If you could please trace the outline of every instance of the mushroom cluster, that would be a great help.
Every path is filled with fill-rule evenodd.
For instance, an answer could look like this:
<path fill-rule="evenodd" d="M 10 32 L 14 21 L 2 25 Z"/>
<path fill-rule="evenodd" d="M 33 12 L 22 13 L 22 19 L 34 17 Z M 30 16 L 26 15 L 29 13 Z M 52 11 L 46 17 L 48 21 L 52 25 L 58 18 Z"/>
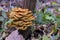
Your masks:
<path fill-rule="evenodd" d="M 32 11 L 30 11 L 27 9 L 17 8 L 13 8 L 11 12 L 9 14 L 9 19 L 12 19 L 14 21 L 7 26 L 13 27 L 13 26 L 17 28 L 18 29 L 24 30 L 28 28 L 30 26 L 32 26 L 32 20 L 36 19 L 35 18 L 32 13 Z"/>

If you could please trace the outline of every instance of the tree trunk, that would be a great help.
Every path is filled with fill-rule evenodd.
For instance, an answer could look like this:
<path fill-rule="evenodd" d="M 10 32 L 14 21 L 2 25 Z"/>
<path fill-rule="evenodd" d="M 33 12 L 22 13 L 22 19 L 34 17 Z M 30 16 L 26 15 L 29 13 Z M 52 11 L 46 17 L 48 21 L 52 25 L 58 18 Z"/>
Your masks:
<path fill-rule="evenodd" d="M 26 8 L 34 12 L 34 10 L 36 6 L 36 0 L 24 0 L 23 3 L 23 7 L 21 8 Z"/>

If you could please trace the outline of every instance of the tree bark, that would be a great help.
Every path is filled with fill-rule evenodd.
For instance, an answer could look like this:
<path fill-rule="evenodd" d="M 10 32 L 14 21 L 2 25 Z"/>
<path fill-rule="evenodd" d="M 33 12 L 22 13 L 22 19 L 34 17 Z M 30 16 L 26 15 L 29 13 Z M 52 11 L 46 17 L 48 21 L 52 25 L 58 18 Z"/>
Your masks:
<path fill-rule="evenodd" d="M 23 7 L 21 8 L 26 8 L 34 12 L 34 10 L 36 6 L 36 0 L 24 0 L 23 3 Z"/>

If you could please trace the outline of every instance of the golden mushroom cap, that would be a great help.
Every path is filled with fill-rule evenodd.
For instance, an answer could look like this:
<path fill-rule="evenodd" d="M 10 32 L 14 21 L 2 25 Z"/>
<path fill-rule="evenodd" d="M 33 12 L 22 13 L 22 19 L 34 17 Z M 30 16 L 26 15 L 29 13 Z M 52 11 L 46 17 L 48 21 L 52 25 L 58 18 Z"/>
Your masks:
<path fill-rule="evenodd" d="M 29 11 L 28 9 L 16 8 L 18 7 L 14 8 L 13 8 L 11 12 L 9 14 L 9 19 L 13 19 L 13 22 L 7 26 L 12 27 L 14 26 L 18 29 L 25 30 L 30 26 L 32 26 L 32 20 L 36 19 L 35 18 L 32 14 L 32 11 Z"/>

